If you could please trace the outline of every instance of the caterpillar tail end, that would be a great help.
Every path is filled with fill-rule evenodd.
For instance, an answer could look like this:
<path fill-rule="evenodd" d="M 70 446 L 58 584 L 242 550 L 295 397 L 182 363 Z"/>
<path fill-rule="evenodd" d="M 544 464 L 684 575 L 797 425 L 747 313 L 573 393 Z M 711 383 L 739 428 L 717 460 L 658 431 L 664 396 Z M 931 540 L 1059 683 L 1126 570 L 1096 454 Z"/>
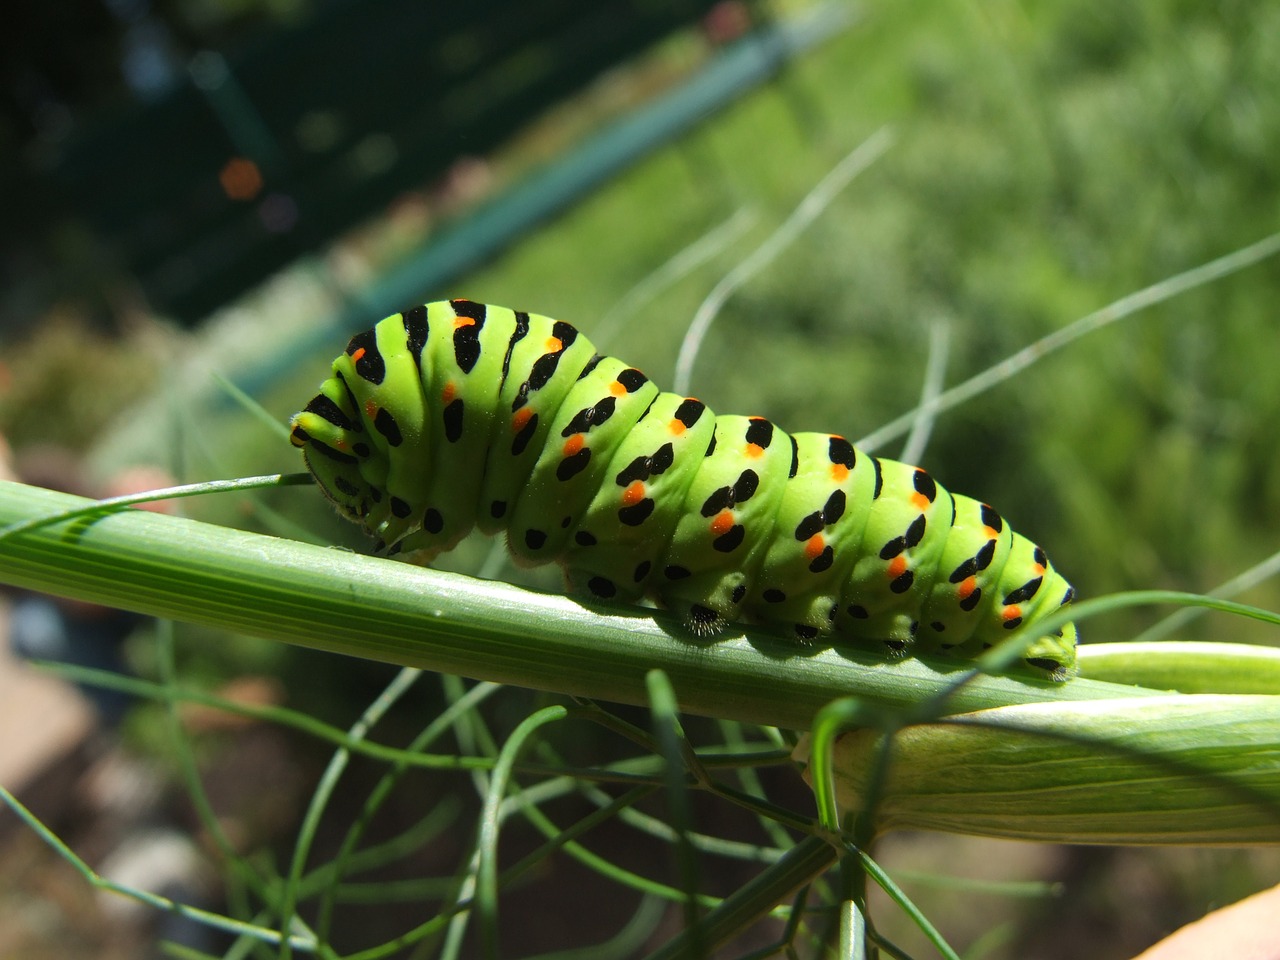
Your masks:
<path fill-rule="evenodd" d="M 1026 649 L 1023 660 L 1036 673 L 1058 683 L 1065 682 L 1075 675 L 1077 671 L 1076 647 L 1078 642 L 1078 629 L 1074 623 L 1068 623 L 1057 633 L 1039 638 Z"/>

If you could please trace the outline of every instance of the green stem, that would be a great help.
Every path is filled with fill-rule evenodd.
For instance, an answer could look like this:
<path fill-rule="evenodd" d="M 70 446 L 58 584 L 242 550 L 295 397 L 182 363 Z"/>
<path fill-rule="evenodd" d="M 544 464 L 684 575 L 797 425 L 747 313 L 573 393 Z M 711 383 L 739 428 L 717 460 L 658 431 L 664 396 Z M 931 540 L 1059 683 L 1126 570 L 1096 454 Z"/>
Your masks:
<path fill-rule="evenodd" d="M 709 950 L 751 925 L 832 866 L 837 857 L 837 850 L 824 839 L 808 837 L 799 841 L 775 864 L 741 887 L 700 920 L 696 930 L 687 929 L 649 955 L 648 960 L 678 960 L 705 955 L 695 951 L 695 944 Z"/>
<path fill-rule="evenodd" d="M 683 712 L 798 729 L 807 729 L 816 711 L 835 697 L 852 696 L 887 706 L 909 705 L 943 692 L 961 672 L 955 662 L 909 658 L 894 663 L 871 651 L 850 647 L 818 650 L 767 635 L 731 630 L 712 640 L 696 640 L 671 616 L 638 609 L 583 605 L 568 598 L 128 508 L 115 513 L 29 527 L 0 540 L 0 582 L 183 621 L 199 623 L 330 651 L 503 683 L 639 705 L 647 703 L 645 672 L 657 668 L 669 675 Z M 1061 684 L 1009 677 L 978 677 L 947 700 L 947 713 L 1033 701 L 1098 699 L 1147 694 L 1149 690 L 1081 679 Z M 0 481 L 0 526 L 29 521 L 92 502 L 46 490 Z"/>

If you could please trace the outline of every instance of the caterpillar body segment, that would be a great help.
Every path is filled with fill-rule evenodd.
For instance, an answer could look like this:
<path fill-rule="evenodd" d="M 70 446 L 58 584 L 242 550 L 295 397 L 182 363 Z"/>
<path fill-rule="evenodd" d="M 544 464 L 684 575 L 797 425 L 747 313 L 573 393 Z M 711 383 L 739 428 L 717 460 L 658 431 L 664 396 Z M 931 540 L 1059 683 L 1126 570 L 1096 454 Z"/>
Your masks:
<path fill-rule="evenodd" d="M 460 299 L 413 308 L 353 337 L 315 398 L 292 421 L 291 440 L 338 511 L 359 524 L 390 554 L 425 564 L 477 527 L 489 535 L 505 531 L 512 554 L 524 563 L 560 562 L 573 592 L 629 602 L 648 595 L 683 615 L 694 632 L 712 633 L 728 620 L 782 625 L 803 641 L 875 644 L 893 656 L 917 650 L 970 658 L 1071 601 L 1072 591 L 1038 546 L 1013 531 L 989 505 L 949 492 L 919 467 L 870 456 L 835 434 L 787 433 L 764 418 L 714 414 L 698 400 L 660 391 L 643 373 L 615 358 L 598 356 L 587 338 L 564 322 Z M 1023 658 L 1042 675 L 1064 680 L 1074 669 L 1076 630 L 1072 625 L 1035 640 Z"/>
<path fill-rule="evenodd" d="M 601 484 L 573 534 L 563 561 L 569 586 L 577 592 L 635 602 L 651 590 L 652 575 L 666 555 L 682 513 L 668 506 L 674 500 L 682 500 L 703 463 L 716 429 L 716 417 L 700 401 L 661 392 L 616 449 Z"/>

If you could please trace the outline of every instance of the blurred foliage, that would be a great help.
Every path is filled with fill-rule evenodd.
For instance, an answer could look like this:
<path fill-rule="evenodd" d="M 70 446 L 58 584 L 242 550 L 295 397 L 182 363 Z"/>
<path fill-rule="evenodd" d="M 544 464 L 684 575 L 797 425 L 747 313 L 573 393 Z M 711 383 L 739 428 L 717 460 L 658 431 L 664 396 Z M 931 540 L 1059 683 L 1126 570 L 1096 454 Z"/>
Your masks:
<path fill-rule="evenodd" d="M 946 382 L 955 384 L 1051 331 L 1147 285 L 1260 239 L 1280 227 L 1280 6 L 1236 2 L 1103 5 L 1074 0 L 1035 6 L 1010 2 L 890 4 L 859 4 L 859 24 L 681 142 L 639 164 L 513 251 L 447 290 L 422 290 L 422 298 L 462 295 L 566 318 L 587 334 L 631 286 L 742 205 L 760 213 L 750 237 L 668 289 L 602 346 L 669 386 L 679 343 L 701 299 L 852 146 L 888 122 L 898 132 L 897 146 L 854 182 L 795 246 L 729 300 L 698 357 L 693 389 L 719 412 L 764 413 L 786 427 L 863 435 L 915 405 L 925 364 L 929 325 L 941 319 L 952 328 Z M 1273 553 L 1280 544 L 1280 390 L 1275 372 L 1280 266 L 1270 260 L 1094 334 L 939 420 L 923 463 L 950 489 L 984 498 L 1043 545 L 1086 597 L 1138 586 L 1206 590 Z M 4 393 L 4 430 L 47 421 L 74 443 L 102 435 L 96 455 L 141 454 L 187 466 L 187 479 L 301 469 L 282 437 L 209 398 L 208 379 L 182 364 L 148 369 L 144 352 L 55 333 L 7 354 L 13 387 Z M 1164 896 L 1144 914 L 1144 940 L 1201 911 L 1207 898 L 1256 888 L 1275 868 L 1233 865 L 1229 891 L 1204 892 L 1233 855 L 1198 852 L 1173 868 L 1134 867 L 1138 853 L 1057 851 L 1088 902 L 1045 900 L 1041 917 L 1022 910 L 1002 956 L 1119 956 L 1138 947 L 1117 934 L 1115 918 L 1161 878 L 1177 891 L 1176 913 Z M 283 330 L 305 335 L 327 309 L 296 291 L 322 273 L 339 295 L 372 303 L 369 321 L 397 306 L 377 300 L 376 275 L 392 267 L 372 229 L 289 273 L 213 320 L 243 352 L 220 352 L 213 337 L 189 341 L 198 358 L 234 375 L 254 354 L 295 352 Z M 371 697 L 386 668 L 293 652 L 279 669 L 306 675 L 289 689 L 310 711 L 346 716 Z M 284 531 L 262 504 L 286 511 L 320 541 L 367 548 L 318 496 L 293 489 L 252 501 L 192 506 L 236 523 Z M 307 400 L 351 330 L 305 357 L 261 399 L 283 420 Z M 142 392 L 158 372 L 165 383 L 164 429 L 109 391 Z M 1182 635 L 1275 642 L 1274 630 L 1208 618 Z M 1085 639 L 1123 639 L 1158 617 L 1157 610 L 1086 624 Z M 240 643 L 201 656 L 200 672 L 212 677 L 252 658 Z M 492 546 L 469 540 L 441 566 L 482 570 Z M 554 571 L 502 571 L 502 577 L 554 588 Z M 1241 598 L 1276 610 L 1280 589 L 1271 582 Z M 996 921 L 961 897 L 963 911 L 990 931 Z M 527 145 L 558 141 L 535 130 L 517 132 Z M 59 408 L 75 428 L 42 416 Z M 576 122 L 569 107 L 551 122 Z M 97 426 L 120 410 L 110 433 Z"/>
<path fill-rule="evenodd" d="M 929 325 L 940 319 L 952 328 L 946 381 L 956 383 L 1045 334 L 1144 286 L 1260 238 L 1277 227 L 1280 200 L 1274 156 L 1280 155 L 1280 10 L 1232 3 L 1109 9 L 1070 1 L 1034 9 L 998 4 L 869 5 L 855 28 L 792 66 L 778 81 L 627 172 L 495 263 L 445 290 L 422 290 L 422 298 L 463 295 L 564 317 L 593 335 L 593 322 L 650 271 L 742 205 L 758 211 L 758 225 L 747 239 L 669 289 L 602 346 L 669 385 L 678 345 L 700 300 L 849 148 L 886 122 L 899 133 L 896 147 L 851 185 L 791 249 L 734 295 L 713 327 L 695 369 L 694 390 L 720 412 L 762 412 L 789 429 L 836 430 L 856 439 L 912 406 L 921 382 Z M 1273 439 L 1280 398 L 1269 364 L 1278 271 L 1267 262 L 1094 334 L 940 420 L 923 462 L 950 488 L 989 500 L 1050 552 L 1086 596 L 1134 586 L 1206 589 L 1268 555 L 1280 540 L 1280 466 Z M 377 276 L 406 251 L 402 216 L 391 216 L 391 245 L 372 227 L 243 301 L 190 347 L 228 376 L 274 352 L 292 353 L 290 330 L 303 334 L 315 324 L 316 296 L 280 293 L 323 276 L 333 293 L 370 302 L 369 321 L 401 304 L 378 303 Z M 100 456 L 146 449 L 198 477 L 296 468 L 296 460 L 275 434 L 210 410 L 202 365 L 173 366 L 162 411 L 177 427 L 124 412 L 96 449 Z M 9 368 L 32 385 L 5 395 L 4 429 L 16 431 L 46 410 L 82 411 L 77 392 L 142 390 L 145 365 L 68 340 L 72 360 L 54 360 L 59 349 L 11 350 Z M 303 401 L 351 330 L 295 364 L 264 400 L 283 420 Z M 513 135 L 517 144 L 554 143 L 556 127 L 579 122 L 567 107 Z M 87 421 L 47 428 L 83 440 L 118 403 L 93 401 Z M 653 82 L 650 69 L 606 78 L 592 98 L 617 99 L 615 87 Z M 489 549 L 478 544 L 446 562 L 472 570 Z M 351 531 L 335 523 L 318 536 L 359 547 Z M 1125 636 L 1135 624 L 1118 624 L 1087 636 Z M 1248 598 L 1274 606 L 1272 586 Z M 308 504 L 309 525 L 327 508 Z M 202 395 L 176 406 L 187 387 Z"/>
<path fill-rule="evenodd" d="M 0 360 L 0 433 L 16 448 L 38 444 L 60 446 L 76 452 L 89 448 L 105 426 L 115 420 L 124 409 L 156 391 L 166 360 L 166 332 L 161 328 L 145 323 L 124 339 L 92 328 L 72 309 L 55 312 L 20 342 L 7 347 L 5 359 Z"/>

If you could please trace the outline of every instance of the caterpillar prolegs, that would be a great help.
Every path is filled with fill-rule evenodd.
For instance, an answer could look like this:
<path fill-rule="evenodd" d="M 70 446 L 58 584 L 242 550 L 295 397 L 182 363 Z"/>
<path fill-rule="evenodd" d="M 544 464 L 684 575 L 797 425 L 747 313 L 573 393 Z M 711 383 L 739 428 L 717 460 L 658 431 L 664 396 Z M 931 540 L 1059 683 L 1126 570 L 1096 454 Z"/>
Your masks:
<path fill-rule="evenodd" d="M 647 594 L 681 615 L 695 632 L 708 635 L 729 620 L 781 625 L 805 641 L 880 643 L 892 655 L 921 650 L 972 658 L 1023 624 L 1034 623 L 1072 599 L 1073 591 L 1037 545 L 1013 531 L 989 505 L 947 491 L 920 468 L 866 454 L 838 435 L 786 432 L 765 418 L 715 414 L 700 401 L 659 390 L 645 375 L 616 358 L 598 355 L 588 339 L 567 322 L 461 299 L 412 307 L 353 337 L 315 398 L 291 422 L 291 440 L 340 514 L 362 525 L 386 553 L 424 564 L 456 545 L 474 526 L 491 535 L 505 530 L 514 557 L 529 564 L 559 561 L 571 590 L 604 599 L 635 600 Z M 1058 680 L 1071 675 L 1077 633 L 1071 625 L 1038 639 L 1024 652 L 1027 665 Z"/>

